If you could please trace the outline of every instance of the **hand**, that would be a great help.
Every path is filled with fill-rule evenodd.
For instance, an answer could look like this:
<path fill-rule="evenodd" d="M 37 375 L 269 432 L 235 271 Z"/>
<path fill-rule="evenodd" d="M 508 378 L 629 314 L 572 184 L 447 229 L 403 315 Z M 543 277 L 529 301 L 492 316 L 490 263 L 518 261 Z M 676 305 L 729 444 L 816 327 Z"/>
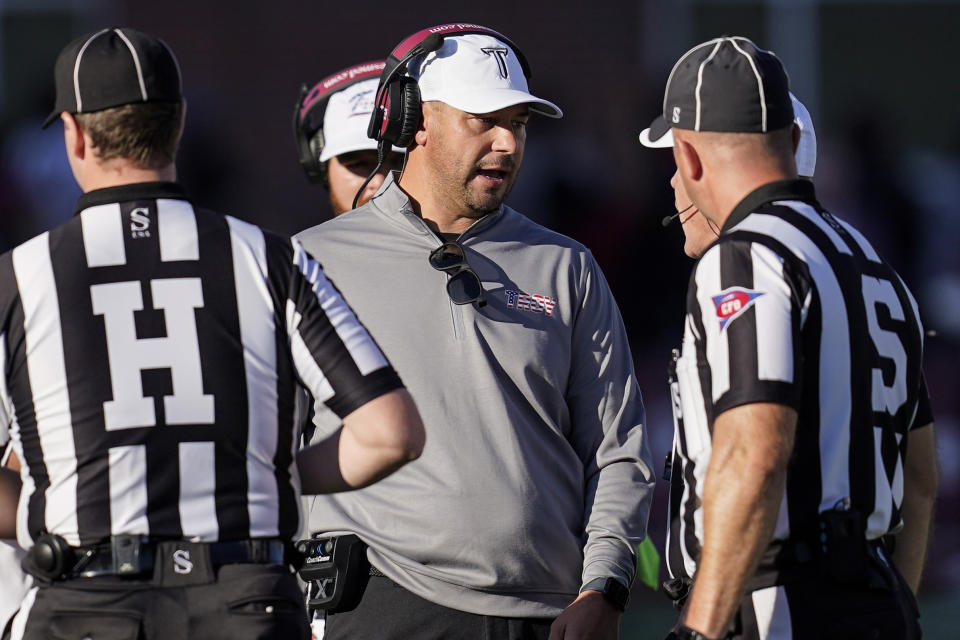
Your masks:
<path fill-rule="evenodd" d="M 600 591 L 586 590 L 558 616 L 551 626 L 549 640 L 617 640 L 619 636 L 621 612 L 604 599 Z"/>

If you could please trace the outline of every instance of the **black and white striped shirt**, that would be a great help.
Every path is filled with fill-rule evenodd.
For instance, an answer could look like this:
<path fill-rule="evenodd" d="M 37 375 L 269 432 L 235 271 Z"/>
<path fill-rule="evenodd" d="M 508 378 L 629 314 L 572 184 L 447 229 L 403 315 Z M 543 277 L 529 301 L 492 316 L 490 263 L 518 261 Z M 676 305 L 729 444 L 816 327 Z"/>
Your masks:
<path fill-rule="evenodd" d="M 381 351 L 317 263 L 296 241 L 275 235 L 236 219 L 193 207 L 176 183 L 147 183 L 93 191 L 80 198 L 74 219 L 0 256 L 0 445 L 10 438 L 23 465 L 23 488 L 18 516 L 18 538 L 25 547 L 43 530 L 62 535 L 72 544 L 90 544 L 114 533 L 210 541 L 295 535 L 300 525 L 299 483 L 293 458 L 298 445 L 293 406 L 297 379 L 341 417 L 401 383 Z"/>
<path fill-rule="evenodd" d="M 872 540 L 900 528 L 906 434 L 910 428 L 933 421 L 921 370 L 923 331 L 916 302 L 901 279 L 856 229 L 822 209 L 816 201 L 812 183 L 800 180 L 770 183 L 751 193 L 732 213 L 719 240 L 699 259 L 689 284 L 684 336 L 672 386 L 675 428 L 667 560 L 672 576 L 693 577 L 703 539 L 701 496 L 710 456 L 712 425 L 717 415 L 740 404 L 772 402 L 790 406 L 798 412 L 795 446 L 773 539 L 780 540 L 814 534 L 819 512 L 837 507 L 857 509 L 866 519 L 866 537 Z"/>

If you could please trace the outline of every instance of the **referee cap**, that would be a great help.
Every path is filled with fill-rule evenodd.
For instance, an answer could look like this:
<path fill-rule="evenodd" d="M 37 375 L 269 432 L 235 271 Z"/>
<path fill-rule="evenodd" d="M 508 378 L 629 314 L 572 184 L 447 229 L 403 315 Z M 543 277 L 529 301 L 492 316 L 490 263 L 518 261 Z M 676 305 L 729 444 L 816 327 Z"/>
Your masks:
<path fill-rule="evenodd" d="M 801 134 L 795 156 L 798 174 L 803 177 L 812 178 L 815 170 L 817 155 L 817 143 L 815 131 L 812 119 L 805 105 L 791 92 L 790 96 L 794 114 L 794 122 L 800 128 Z M 673 146 L 672 128 L 668 127 L 659 127 L 656 132 L 653 125 L 640 133 L 639 139 L 642 144 L 650 148 L 668 148 Z M 662 117 L 658 117 L 653 123 L 666 122 Z"/>
<path fill-rule="evenodd" d="M 82 36 L 66 46 L 58 56 L 54 70 L 56 94 L 55 108 L 42 125 L 45 129 L 64 111 L 75 114 L 93 112 L 126 104 L 151 101 L 178 102 L 182 99 L 180 69 L 174 54 L 164 42 L 148 34 L 129 28 L 108 28 Z"/>
<path fill-rule="evenodd" d="M 510 45 L 490 35 L 482 34 L 465 34 L 445 37 L 441 46 L 435 51 L 412 60 L 408 67 L 411 77 L 417 80 L 422 101 L 440 101 L 467 113 L 488 113 L 519 104 L 528 104 L 532 112 L 555 118 L 563 117 L 558 105 L 529 93 L 527 80 L 518 56 Z"/>
<path fill-rule="evenodd" d="M 785 127 L 794 117 L 789 91 L 789 79 L 780 61 L 774 53 L 760 48 L 745 37 L 719 37 L 698 45 L 682 56 L 673 68 L 667 81 L 662 114 L 650 125 L 648 139 L 657 140 L 672 127 L 697 131 L 764 133 Z"/>

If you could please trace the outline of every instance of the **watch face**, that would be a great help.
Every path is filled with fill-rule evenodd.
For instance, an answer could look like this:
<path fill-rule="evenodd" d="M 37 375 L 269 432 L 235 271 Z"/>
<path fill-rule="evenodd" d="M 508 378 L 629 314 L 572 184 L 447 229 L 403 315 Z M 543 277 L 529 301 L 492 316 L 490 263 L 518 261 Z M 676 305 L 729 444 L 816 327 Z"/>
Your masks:
<path fill-rule="evenodd" d="M 605 599 L 618 609 L 624 612 L 629 596 L 629 589 L 623 585 L 617 580 L 613 578 L 607 578 L 604 585 L 602 593 Z"/>
<path fill-rule="evenodd" d="M 612 576 L 605 578 L 599 578 L 589 581 L 580 591 L 591 590 L 600 592 L 604 599 L 616 608 L 621 611 L 625 610 L 627 602 L 629 598 L 629 589 Z"/>

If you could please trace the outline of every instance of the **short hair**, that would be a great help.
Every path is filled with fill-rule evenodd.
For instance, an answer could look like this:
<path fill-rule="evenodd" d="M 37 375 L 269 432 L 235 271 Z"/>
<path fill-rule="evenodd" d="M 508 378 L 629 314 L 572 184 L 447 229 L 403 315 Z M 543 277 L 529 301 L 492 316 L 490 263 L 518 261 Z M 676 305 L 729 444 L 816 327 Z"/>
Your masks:
<path fill-rule="evenodd" d="M 784 127 L 764 133 L 715 132 L 711 131 L 698 133 L 701 138 L 709 144 L 731 151 L 735 150 L 756 153 L 760 152 L 772 156 L 787 156 L 792 157 L 794 153 L 792 139 L 794 122 Z"/>
<path fill-rule="evenodd" d="M 81 128 L 91 137 L 96 155 L 102 161 L 118 158 L 128 159 L 140 169 L 158 169 L 173 163 L 178 147 L 183 124 L 183 101 L 173 102 L 155 102 L 133 103 L 105 109 L 99 111 L 74 115 Z"/>

